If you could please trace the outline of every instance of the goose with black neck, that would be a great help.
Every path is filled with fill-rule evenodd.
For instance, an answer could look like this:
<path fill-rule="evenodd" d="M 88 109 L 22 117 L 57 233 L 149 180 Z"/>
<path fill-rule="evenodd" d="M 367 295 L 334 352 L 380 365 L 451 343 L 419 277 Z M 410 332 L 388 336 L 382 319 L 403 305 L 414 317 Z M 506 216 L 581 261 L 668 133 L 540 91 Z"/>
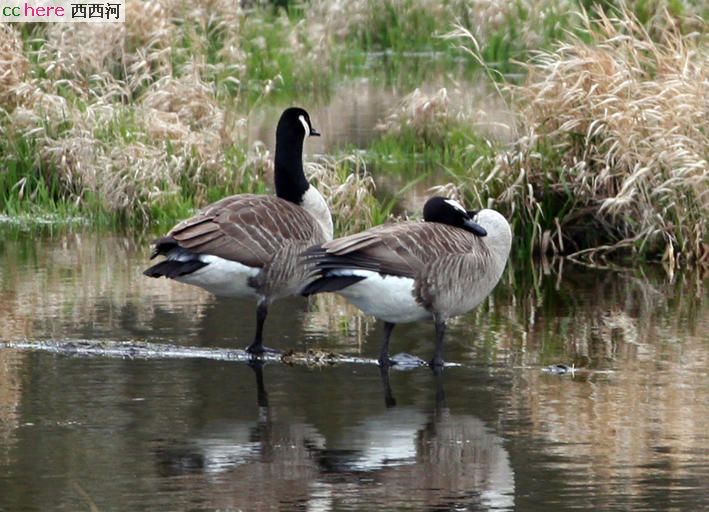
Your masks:
<path fill-rule="evenodd" d="M 389 340 L 395 324 L 430 319 L 434 320 L 436 333 L 434 358 L 429 363 L 434 368 L 443 366 L 443 341 L 447 319 L 466 313 L 478 305 L 494 289 L 502 274 L 510 251 L 512 237 L 509 224 L 501 214 L 493 210 L 468 211 L 456 201 L 442 197 L 432 197 L 424 205 L 424 222 L 403 222 L 380 226 L 313 247 L 304 254 L 311 269 L 309 281 L 300 293 L 307 295 L 323 292 L 337 292 L 364 312 L 384 321 L 384 339 L 380 347 L 379 364 L 385 368 L 394 363 L 389 357 Z"/>
<path fill-rule="evenodd" d="M 274 176 L 276 195 L 241 194 L 227 197 L 206 207 L 192 217 L 179 223 L 164 236 L 155 241 L 151 259 L 162 255 L 165 259 L 145 270 L 144 275 L 155 278 L 164 277 L 203 288 L 217 296 L 254 298 L 257 303 L 255 336 L 246 350 L 254 355 L 273 350 L 263 346 L 263 329 L 269 306 L 273 301 L 296 293 L 306 279 L 306 270 L 298 255 L 310 246 L 324 243 L 332 239 L 333 227 L 331 215 L 325 199 L 307 180 L 304 173 L 302 157 L 304 142 L 307 137 L 320 135 L 312 126 L 309 114 L 301 108 L 291 107 L 283 112 L 277 125 Z"/>

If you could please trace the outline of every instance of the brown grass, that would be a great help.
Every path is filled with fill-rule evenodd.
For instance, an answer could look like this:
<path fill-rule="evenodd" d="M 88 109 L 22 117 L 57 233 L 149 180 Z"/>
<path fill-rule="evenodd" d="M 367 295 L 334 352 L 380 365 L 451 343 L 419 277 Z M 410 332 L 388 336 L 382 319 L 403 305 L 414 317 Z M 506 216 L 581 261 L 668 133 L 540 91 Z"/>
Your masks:
<path fill-rule="evenodd" d="M 321 155 L 314 161 L 306 164 L 306 174 L 326 199 L 333 216 L 336 237 L 364 230 L 372 226 L 377 202 L 374 196 L 375 186 L 374 180 L 367 170 L 363 158 L 357 154 L 350 154 L 337 158 Z"/>
<path fill-rule="evenodd" d="M 476 133 L 497 141 L 511 141 L 511 134 L 516 119 L 509 107 L 484 81 L 475 84 L 467 83 L 450 85 L 432 90 L 428 88 L 418 88 L 398 101 L 375 127 L 378 131 L 391 135 L 398 136 L 405 132 L 409 131 L 419 140 L 432 145 L 439 145 L 443 143 L 451 130 L 457 127 L 472 127 Z"/>
<path fill-rule="evenodd" d="M 262 190 L 264 181 L 269 189 L 272 181 L 272 156 L 261 141 L 249 142 L 248 128 L 250 115 L 223 87 L 239 83 L 245 72 L 247 56 L 242 49 L 245 23 L 259 23 L 259 17 L 250 20 L 242 7 L 226 0 L 213 0 L 191 4 L 175 0 L 127 1 L 127 23 L 104 25 L 50 25 L 41 33 L 42 43 L 33 58 L 38 63 L 32 68 L 18 31 L 4 25 L 0 30 L 0 107 L 11 116 L 3 126 L 17 140 L 32 140 L 35 147 L 30 165 L 39 175 L 52 176 L 61 188 L 57 193 L 73 204 L 101 203 L 101 211 L 144 224 L 165 205 L 190 202 L 199 207 L 214 198 L 214 189 L 227 193 Z M 341 210 L 337 223 L 338 229 L 360 229 L 371 225 L 374 185 L 360 157 L 350 155 L 337 159 L 319 158 L 309 169 L 334 209 Z M 274 21 L 281 25 L 291 45 L 286 51 L 305 55 L 310 63 L 325 58 L 317 35 L 302 24 L 292 25 L 284 15 Z M 257 87 L 265 98 L 279 79 L 278 75 L 248 87 Z M 219 40 L 218 57 L 208 62 L 210 37 Z"/>
<path fill-rule="evenodd" d="M 0 27 L 0 108 L 7 110 L 12 110 L 20 101 L 19 97 L 22 93 L 22 85 L 24 84 L 29 68 L 29 62 L 23 52 L 23 46 L 20 38 L 16 31 L 7 24 L 2 24 Z"/>
<path fill-rule="evenodd" d="M 588 42 L 575 35 L 552 51 L 539 52 L 526 67 L 529 76 L 521 86 L 507 84 L 506 91 L 519 112 L 519 138 L 510 151 L 501 155 L 486 184 L 501 192 L 498 199 L 515 211 L 523 210 L 524 223 L 532 224 L 536 249 L 554 252 L 572 252 L 577 256 L 605 255 L 623 247 L 636 254 L 662 254 L 673 262 L 705 258 L 707 254 L 707 219 L 709 215 L 709 51 L 705 39 L 698 33 L 683 34 L 672 17 L 667 13 L 648 28 L 625 9 L 617 19 L 600 12 L 596 18 L 583 14 Z"/>
<path fill-rule="evenodd" d="M 527 67 L 528 79 L 522 86 L 508 86 L 504 95 L 513 109 L 520 112 L 516 142 L 499 160 L 484 186 L 471 187 L 481 204 L 491 196 L 507 207 L 538 251 L 604 254 L 623 246 L 638 254 L 664 254 L 668 260 L 700 259 L 707 254 L 708 67 L 706 44 L 686 27 L 706 32 L 706 24 L 699 20 L 677 26 L 676 16 L 656 16 L 646 28 L 625 11 L 618 19 L 581 17 L 588 30 L 587 40 L 572 36 L 567 44 L 539 54 Z M 6 140 L 33 140 L 32 163 L 42 173 L 57 172 L 61 195 L 78 204 L 91 199 L 105 201 L 107 211 L 144 221 L 174 198 L 202 206 L 216 187 L 235 192 L 246 177 L 267 178 L 270 166 L 263 146 L 249 144 L 246 127 L 251 113 L 240 111 L 231 86 L 246 77 L 245 29 L 259 25 L 251 12 L 226 0 L 190 3 L 175 0 L 127 1 L 130 21 L 120 25 L 48 25 L 38 35 L 45 39 L 31 59 L 15 27 L 0 27 L 0 109 L 8 114 L 0 126 Z M 436 143 L 464 122 L 481 134 L 480 112 L 487 110 L 486 124 L 507 124 L 496 107 L 486 109 L 468 99 L 479 92 L 439 83 L 436 90 L 418 89 L 401 101 L 380 126 L 390 133 L 405 131 L 414 139 Z M 379 4 L 363 0 L 352 2 L 313 2 L 301 21 L 293 25 L 284 14 L 274 20 L 288 38 L 287 55 L 303 55 L 302 67 L 328 66 L 345 38 L 361 38 L 374 21 Z M 352 232 L 382 219 L 365 209 L 374 208 L 373 185 L 359 157 L 351 156 L 315 163 L 335 172 L 331 185 L 322 171 L 316 174 L 326 195 L 332 193 L 334 212 L 341 208 L 338 230 Z M 437 3 L 423 0 L 407 11 L 408 2 L 390 1 L 394 13 L 401 15 L 403 33 L 434 14 L 464 18 L 475 33 L 458 31 L 469 42 L 491 37 L 515 11 L 489 1 Z M 279 79 L 277 75 L 248 86 L 268 95 Z M 524 46 L 534 46 L 534 26 L 523 25 Z M 570 6 L 563 0 L 548 0 L 553 9 L 566 13 Z M 520 6 L 529 14 L 541 9 L 526 1 Z M 209 58 L 209 46 L 218 40 L 218 51 Z"/>
<path fill-rule="evenodd" d="M 429 95 L 418 88 L 399 101 L 398 105 L 392 109 L 384 120 L 377 125 L 376 129 L 395 135 L 406 129 L 413 131 L 416 137 L 428 142 L 443 140 L 446 131 L 450 128 L 452 121 L 450 105 L 448 91 L 445 87 Z"/>
<path fill-rule="evenodd" d="M 229 180 L 242 176 L 250 162 L 240 165 L 227 165 L 225 155 L 234 145 L 247 143 L 244 118 L 227 111 L 217 102 L 214 87 L 203 81 L 198 62 L 187 62 L 181 75 L 174 75 L 169 67 L 169 38 L 174 36 L 175 25 L 167 23 L 161 14 L 176 8 L 168 4 L 128 1 L 128 9 L 138 15 L 129 23 L 98 26 L 87 24 L 72 26 L 58 24 L 47 27 L 46 40 L 36 56 L 45 78 L 32 77 L 18 34 L 11 28 L 1 27 L 0 38 L 5 55 L 0 60 L 0 106 L 11 115 L 6 129 L 17 139 L 32 139 L 36 146 L 34 166 L 54 175 L 62 189 L 61 196 L 77 205 L 90 201 L 99 201 L 106 213 L 123 215 L 141 223 L 150 219 L 152 210 L 181 193 L 184 182 L 189 182 L 196 203 L 200 204 L 206 189 L 217 184 L 234 190 L 239 184 Z M 191 9 L 185 15 L 204 15 Z"/>

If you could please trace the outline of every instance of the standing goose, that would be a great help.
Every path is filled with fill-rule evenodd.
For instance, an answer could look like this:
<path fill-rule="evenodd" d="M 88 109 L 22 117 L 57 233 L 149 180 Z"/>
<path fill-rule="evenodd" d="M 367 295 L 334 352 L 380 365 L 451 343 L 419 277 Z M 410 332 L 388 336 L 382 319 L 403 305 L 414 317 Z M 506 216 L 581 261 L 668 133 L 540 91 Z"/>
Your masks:
<path fill-rule="evenodd" d="M 274 176 L 276 196 L 245 194 L 230 196 L 208 206 L 192 217 L 179 223 L 165 236 L 155 241 L 151 259 L 162 254 L 167 258 L 144 271 L 146 276 L 157 278 L 163 276 L 177 281 L 202 287 L 217 296 L 236 297 L 254 297 L 257 301 L 257 322 L 254 340 L 245 350 L 256 355 L 270 350 L 263 346 L 262 339 L 263 327 L 269 304 L 276 299 L 297 293 L 306 276 L 306 270 L 298 256 L 305 248 L 333 239 L 333 224 L 327 204 L 319 192 L 308 183 L 303 171 L 302 152 L 305 137 L 320 135 L 312 126 L 308 112 L 299 108 L 288 108 L 283 112 L 277 125 Z"/>
<path fill-rule="evenodd" d="M 433 318 L 436 330 L 435 353 L 430 365 L 437 368 L 443 365 L 442 346 L 447 319 L 466 313 L 478 305 L 494 288 L 502 275 L 511 248 L 511 232 L 508 222 L 500 213 L 486 208 L 478 212 L 467 211 L 456 201 L 441 197 L 432 197 L 424 205 L 424 222 L 408 222 L 379 226 L 357 234 L 327 242 L 306 251 L 305 256 L 311 270 L 310 281 L 300 292 L 305 295 L 323 292 L 337 292 L 367 314 L 384 321 L 384 339 L 380 349 L 379 362 L 384 368 L 391 364 L 388 353 L 389 339 L 395 324 Z"/>

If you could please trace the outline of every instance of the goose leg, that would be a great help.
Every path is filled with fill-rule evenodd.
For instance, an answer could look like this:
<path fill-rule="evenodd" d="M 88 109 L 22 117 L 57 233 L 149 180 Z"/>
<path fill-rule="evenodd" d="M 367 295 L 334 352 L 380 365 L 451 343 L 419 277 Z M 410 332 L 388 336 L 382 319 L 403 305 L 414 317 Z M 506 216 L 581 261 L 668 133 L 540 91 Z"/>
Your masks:
<path fill-rule="evenodd" d="M 253 341 L 245 350 L 252 355 L 257 356 L 266 353 L 278 353 L 278 350 L 270 348 L 264 346 L 262 341 L 263 327 L 268 311 L 268 302 L 264 300 L 258 302 L 257 311 L 257 318 L 256 333 Z"/>
<path fill-rule="evenodd" d="M 393 364 L 394 364 L 389 358 L 389 342 L 392 331 L 396 324 L 388 322 L 384 322 L 384 339 L 382 343 L 380 348 L 380 352 L 378 361 L 380 366 L 387 368 Z"/>
<path fill-rule="evenodd" d="M 441 368 L 444 366 L 444 362 L 442 354 L 443 352 L 443 340 L 444 338 L 446 325 L 444 320 L 437 316 L 436 315 L 435 320 L 436 339 L 435 342 L 435 350 L 433 359 L 429 363 L 432 368 Z"/>

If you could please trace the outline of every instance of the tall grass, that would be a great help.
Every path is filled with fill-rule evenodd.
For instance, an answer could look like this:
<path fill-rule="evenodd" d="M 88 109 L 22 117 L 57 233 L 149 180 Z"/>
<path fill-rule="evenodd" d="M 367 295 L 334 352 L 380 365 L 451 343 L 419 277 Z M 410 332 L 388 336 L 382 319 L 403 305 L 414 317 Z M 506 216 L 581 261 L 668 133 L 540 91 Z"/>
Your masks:
<path fill-rule="evenodd" d="M 489 163 L 494 155 L 493 133 L 502 136 L 492 125 L 488 124 L 489 119 L 481 110 L 481 106 L 494 110 L 496 116 L 503 117 L 508 114 L 496 109 L 496 105 L 487 101 L 488 97 L 486 91 L 476 91 L 470 88 L 461 89 L 441 88 L 430 93 L 417 89 L 407 95 L 385 115 L 376 128 L 382 134 L 370 147 L 370 156 L 380 170 L 397 172 L 411 181 L 423 173 L 431 172 L 436 175 L 467 176 L 480 175 L 483 169 L 490 167 Z"/>
<path fill-rule="evenodd" d="M 515 110 L 519 111 L 518 139 L 509 150 L 499 154 L 494 167 L 482 185 L 472 183 L 507 208 L 518 233 L 532 251 L 572 254 L 577 257 L 599 258 L 618 251 L 637 257 L 662 256 L 673 264 L 707 258 L 707 219 L 709 215 L 709 101 L 709 49 L 702 32 L 684 33 L 674 18 L 667 12 L 646 27 L 628 9 L 621 9 L 615 18 L 600 11 L 594 16 L 582 13 L 585 32 L 548 51 L 541 51 L 526 65 L 527 79 L 520 85 L 507 83 L 505 89 Z M 461 29 L 454 35 L 474 42 L 471 33 Z"/>
<path fill-rule="evenodd" d="M 145 225 L 151 221 L 168 224 L 198 206 L 229 193 L 264 191 L 263 144 L 246 142 L 247 111 L 237 109 L 243 94 L 268 95 L 274 78 L 257 79 L 253 87 L 246 78 L 247 55 L 239 49 L 248 24 L 243 10 L 227 1 L 192 6 L 168 1 L 147 3 L 128 0 L 129 17 L 125 25 L 55 25 L 31 29 L 24 33 L 4 24 L 0 29 L 3 56 L 0 60 L 0 132 L 2 136 L 0 183 L 0 210 L 6 212 L 66 209 L 83 213 L 93 219 L 114 224 Z"/>
<path fill-rule="evenodd" d="M 435 0 L 364 0 L 338 1 L 319 0 L 310 2 L 304 10 L 304 23 L 334 50 L 330 58 L 342 67 L 355 66 L 364 58 L 369 71 L 385 68 L 384 79 L 389 83 L 406 86 L 433 76 L 432 72 L 444 73 L 453 69 L 459 74 L 469 75 L 477 66 L 476 62 L 452 51 L 450 45 L 442 38 L 456 22 L 473 32 L 481 43 L 485 62 L 507 75 L 519 71 L 518 61 L 524 60 L 530 48 L 545 47 L 562 36 L 563 31 L 574 25 L 573 14 L 577 4 L 570 0 L 558 0 L 498 2 L 487 0 L 451 0 L 443 2 Z"/>
<path fill-rule="evenodd" d="M 250 113 L 265 101 L 288 103 L 328 92 L 334 74 L 327 70 L 332 52 L 326 35 L 318 36 L 314 21 L 301 14 L 257 7 L 247 8 L 222 0 L 192 4 L 170 0 L 145 1 L 127 0 L 127 23 L 112 25 L 0 26 L 0 145 L 0 211 L 7 213 L 53 211 L 80 213 L 96 221 L 122 225 L 166 224 L 223 195 L 239 192 L 264 192 L 271 181 L 269 156 L 262 142 L 248 140 Z M 369 192 L 370 184 L 353 156 L 346 156 L 317 165 L 334 173 L 333 178 L 320 177 L 344 205 L 346 192 L 351 190 L 360 207 L 350 216 L 345 212 L 340 222 L 343 231 L 387 215 Z M 363 216 L 364 206 L 372 206 L 373 212 Z"/>
<path fill-rule="evenodd" d="M 327 200 L 329 208 L 333 214 L 335 233 L 342 235 L 358 232 L 383 222 L 388 219 L 391 213 L 392 204 L 379 202 L 375 194 L 376 188 L 374 179 L 368 171 L 364 158 L 359 153 L 351 153 L 335 158 L 322 155 L 312 162 L 306 163 L 306 173 L 311 181 L 319 190 Z"/>
<path fill-rule="evenodd" d="M 385 220 L 395 208 L 392 200 L 382 201 L 385 181 L 402 190 L 426 173 L 440 182 L 452 181 L 476 207 L 491 204 L 507 210 L 523 250 L 593 257 L 623 250 L 637 256 L 663 256 L 675 262 L 707 257 L 707 109 L 706 21 L 689 15 L 702 11 L 702 4 L 676 0 L 663 12 L 659 2 L 633 1 L 628 5 L 604 2 L 608 13 L 589 17 L 574 0 L 494 2 L 488 1 L 372 0 L 291 2 L 287 9 L 223 0 L 189 3 L 173 0 L 127 0 L 127 23 L 108 26 L 45 24 L 0 26 L 0 213 L 58 211 L 116 225 L 165 225 L 230 192 L 265 192 L 271 180 L 271 157 L 262 142 L 249 140 L 249 125 L 266 103 L 308 105 L 327 100 L 334 83 L 358 76 L 413 92 L 382 116 L 377 137 L 365 153 L 348 149 L 329 159 L 316 158 L 310 168 L 316 182 L 331 197 L 338 232 L 351 232 Z M 483 69 L 502 92 L 496 100 L 468 84 Z M 372 175 L 381 187 L 376 194 Z M 459 52 L 461 42 L 471 52 Z"/>
<path fill-rule="evenodd" d="M 379 65 L 379 75 L 407 77 L 412 54 L 422 57 L 422 72 L 434 62 L 443 60 L 442 69 L 461 70 L 450 45 L 436 36 L 446 32 L 455 19 L 474 25 L 505 26 L 493 20 L 500 9 L 457 1 L 442 3 L 425 0 L 406 0 L 335 2 L 314 1 L 303 5 L 290 4 L 289 10 L 245 6 L 224 0 L 190 3 L 173 0 L 127 1 L 127 23 L 111 25 L 44 25 L 2 26 L 2 58 L 0 62 L 0 126 L 4 139 L 3 163 L 20 162 L 23 175 L 16 180 L 55 190 L 58 199 L 95 215 L 141 225 L 160 210 L 184 211 L 183 204 L 194 203 L 197 207 L 217 182 L 223 183 L 223 193 L 233 189 L 230 179 L 243 177 L 233 162 L 248 159 L 245 132 L 250 112 L 264 101 L 287 102 L 326 95 L 337 77 L 372 75 L 371 56 L 383 54 L 386 69 Z M 3 208 L 39 193 L 19 196 L 9 173 L 3 178 Z M 13 149 L 30 143 L 34 149 L 31 155 Z M 529 4 L 518 2 L 516 9 L 528 11 Z M 249 190 L 250 185 L 237 184 L 237 190 Z"/>

